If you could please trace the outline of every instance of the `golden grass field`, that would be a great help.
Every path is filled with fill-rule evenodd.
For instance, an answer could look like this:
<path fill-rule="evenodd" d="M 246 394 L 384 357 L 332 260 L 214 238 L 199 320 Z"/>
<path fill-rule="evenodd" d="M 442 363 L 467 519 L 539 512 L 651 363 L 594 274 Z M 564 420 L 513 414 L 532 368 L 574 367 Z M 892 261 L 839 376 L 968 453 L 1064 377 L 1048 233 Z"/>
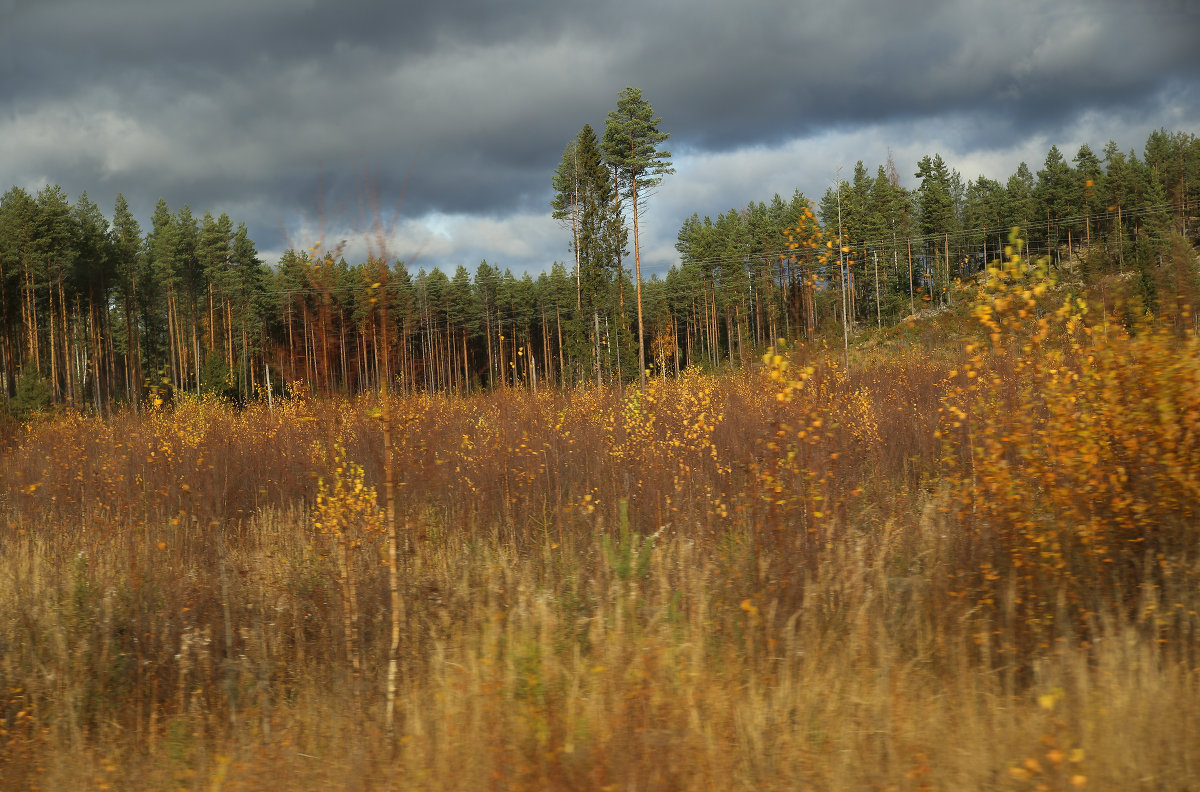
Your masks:
<path fill-rule="evenodd" d="M 0 788 L 54 790 L 488 790 L 1190 790 L 1200 788 L 1200 358 L 1196 340 L 1147 326 L 1130 333 L 1089 313 L 1083 301 L 1014 262 L 971 296 L 971 323 L 932 344 L 897 337 L 857 350 L 848 369 L 819 345 L 770 350 L 752 371 L 651 380 L 647 391 L 610 389 L 287 400 L 237 411 L 211 400 L 100 419 L 72 414 L 47 415 L 13 432 L 0 462 Z M 392 419 L 401 604 L 395 725 L 387 726 L 385 681 L 392 630 L 380 413 Z"/>

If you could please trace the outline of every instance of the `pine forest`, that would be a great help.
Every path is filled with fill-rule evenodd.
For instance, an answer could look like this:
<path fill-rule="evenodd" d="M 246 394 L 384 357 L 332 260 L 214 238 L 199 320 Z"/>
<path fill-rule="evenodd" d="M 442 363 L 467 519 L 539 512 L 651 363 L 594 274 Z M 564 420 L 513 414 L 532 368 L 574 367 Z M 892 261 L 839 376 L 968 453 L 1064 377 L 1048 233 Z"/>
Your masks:
<path fill-rule="evenodd" d="M 638 378 L 637 300 L 630 248 L 631 204 L 590 125 L 569 143 L 554 177 L 554 216 L 562 221 L 571 257 L 533 278 L 484 261 L 449 272 L 411 270 L 398 260 L 346 261 L 337 249 L 286 250 L 274 268 L 263 265 L 244 224 L 158 202 L 149 229 L 142 230 L 119 195 L 110 222 L 84 192 L 74 201 L 55 185 L 32 194 L 15 186 L 0 199 L 0 278 L 3 288 L 0 372 L 9 402 L 41 399 L 101 413 L 173 392 L 223 394 L 243 402 L 273 389 L 344 395 L 378 390 L 387 376 L 402 390 L 465 393 L 507 385 L 616 383 Z M 1191 134 L 1159 131 L 1150 135 L 1141 156 L 1108 143 L 1098 157 L 1085 143 L 1070 161 L 1054 146 L 1036 174 L 1023 164 L 1004 183 L 982 176 L 967 182 L 936 154 L 915 164 L 916 189 L 904 189 L 894 161 L 870 171 L 860 160 L 850 177 L 813 199 L 798 192 L 687 220 L 678 231 L 679 264 L 643 281 L 645 365 L 661 376 L 673 376 L 690 366 L 710 370 L 743 366 L 778 338 L 810 342 L 891 326 L 922 311 L 951 306 L 959 289 L 1001 254 L 1011 228 L 1019 228 L 1025 256 L 1049 256 L 1055 270 L 1069 268 L 1090 283 L 1128 273 L 1128 300 L 1106 308 L 1132 314 L 1165 311 L 1176 317 L 1168 252 L 1172 233 L 1195 240 L 1200 189 L 1200 140 Z M 381 336 L 378 319 L 385 302 L 392 317 L 388 336 Z"/>

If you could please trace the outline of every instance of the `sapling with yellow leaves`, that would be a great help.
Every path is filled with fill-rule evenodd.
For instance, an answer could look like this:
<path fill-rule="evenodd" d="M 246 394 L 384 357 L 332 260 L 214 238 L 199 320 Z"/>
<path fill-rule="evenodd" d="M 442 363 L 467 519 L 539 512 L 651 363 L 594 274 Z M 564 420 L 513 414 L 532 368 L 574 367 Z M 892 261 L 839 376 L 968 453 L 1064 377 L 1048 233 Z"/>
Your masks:
<path fill-rule="evenodd" d="M 970 357 L 952 373 L 942 402 L 939 434 L 945 445 L 943 461 L 958 520 L 964 528 L 960 596 L 975 596 L 996 614 L 1007 607 L 1014 617 L 1012 641 L 1037 648 L 1059 621 L 1086 633 L 1092 617 L 1113 603 L 1119 592 L 1154 582 L 1193 533 L 1196 504 L 1200 499 L 1200 438 L 1193 429 L 1200 414 L 1200 365 L 1193 342 L 1181 342 L 1162 329 L 1131 336 L 1116 330 L 1105 335 L 1088 326 L 1087 301 L 1054 281 L 1046 261 L 1026 262 L 1018 252 L 1022 241 L 1013 233 L 1005 261 L 991 267 L 972 308 L 982 333 L 966 347 Z M 1134 603 L 1127 599 L 1118 606 L 1127 611 Z"/>
<path fill-rule="evenodd" d="M 334 450 L 332 481 L 320 478 L 313 525 L 332 542 L 342 590 L 344 638 L 347 652 L 356 673 L 362 668 L 359 651 L 359 619 L 357 581 L 355 571 L 357 557 L 365 542 L 370 542 L 385 534 L 384 516 L 379 506 L 375 488 L 366 484 L 363 468 L 347 458 L 344 447 L 338 446 Z"/>

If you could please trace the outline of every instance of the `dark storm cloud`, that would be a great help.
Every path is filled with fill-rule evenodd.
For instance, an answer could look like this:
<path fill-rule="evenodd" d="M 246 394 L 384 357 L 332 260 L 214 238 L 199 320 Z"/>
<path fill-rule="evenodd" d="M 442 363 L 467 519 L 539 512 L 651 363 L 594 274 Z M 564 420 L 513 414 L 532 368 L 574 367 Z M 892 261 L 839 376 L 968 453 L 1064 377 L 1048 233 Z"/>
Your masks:
<path fill-rule="evenodd" d="M 899 148 L 942 140 L 958 153 L 1018 149 L 1023 141 L 1051 139 L 1107 114 L 1115 131 L 1197 120 L 1200 17 L 1190 0 L 1155 0 L 1140 4 L 1076 0 L 848 2 L 554 2 L 550 0 L 378 3 L 213 0 L 209 2 L 0 0 L 0 170 L 13 183 L 57 182 L 71 191 L 123 191 L 143 214 L 163 195 L 173 205 L 241 211 L 262 246 L 278 249 L 293 218 L 341 206 L 354 215 L 365 176 L 386 206 L 401 200 L 406 217 L 452 216 L 460 219 L 438 227 L 470 228 L 470 216 L 512 252 L 521 249 L 499 225 L 507 217 L 525 238 L 542 238 L 551 174 L 565 143 L 587 121 L 600 128 L 624 85 L 639 85 L 663 118 L 678 157 L 723 156 L 704 171 L 733 187 L 739 165 L 762 167 L 762 158 L 735 156 L 754 147 L 786 149 L 796 138 L 854 138 L 866 129 L 909 138 L 886 142 Z M 486 238 L 449 244 L 442 238 L 428 249 L 486 255 Z M 514 265 L 538 269 L 565 243 Z M 664 251 L 677 218 L 663 216 L 657 246 Z M 732 189 L 726 203 L 749 198 Z"/>
<path fill-rule="evenodd" d="M 1013 127 L 1051 127 L 1088 108 L 1114 106 L 1158 92 L 1175 75 L 1194 81 L 1200 72 L 1200 49 L 1195 46 L 1200 19 L 1184 16 L 1169 23 L 1151 9 L 1091 3 L 930 2 L 826 4 L 824 11 L 797 6 L 744 17 L 730 35 L 699 17 L 683 23 L 684 33 L 664 49 L 644 50 L 632 72 L 653 75 L 655 63 L 674 63 L 663 75 L 647 79 L 667 98 L 659 107 L 696 145 L 735 148 L 753 139 L 809 134 L 827 127 L 964 112 L 978 113 L 1009 135 Z"/>

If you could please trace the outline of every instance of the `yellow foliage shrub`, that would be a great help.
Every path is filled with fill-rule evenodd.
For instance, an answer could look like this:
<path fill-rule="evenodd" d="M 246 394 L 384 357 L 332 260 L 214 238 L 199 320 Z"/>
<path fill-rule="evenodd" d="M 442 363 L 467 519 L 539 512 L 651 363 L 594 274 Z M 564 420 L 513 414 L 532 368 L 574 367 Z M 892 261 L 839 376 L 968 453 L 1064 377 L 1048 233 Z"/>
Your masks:
<path fill-rule="evenodd" d="M 984 605 L 1006 609 L 1032 638 L 1057 619 L 1069 618 L 1081 629 L 1104 602 L 1135 601 L 1129 595 L 1142 585 L 1162 585 L 1171 564 L 1185 564 L 1195 543 L 1200 485 L 1200 356 L 1195 339 L 1181 341 L 1165 330 L 1151 330 L 1135 336 L 1111 330 L 1103 335 L 1084 325 L 1087 303 L 1057 287 L 1043 262 L 1028 268 L 1012 254 L 1003 267 L 993 268 L 973 307 L 985 335 L 968 349 L 974 353 L 943 402 L 941 432 L 945 446 L 944 463 L 969 561 L 962 572 L 962 594 L 982 592 Z"/>

